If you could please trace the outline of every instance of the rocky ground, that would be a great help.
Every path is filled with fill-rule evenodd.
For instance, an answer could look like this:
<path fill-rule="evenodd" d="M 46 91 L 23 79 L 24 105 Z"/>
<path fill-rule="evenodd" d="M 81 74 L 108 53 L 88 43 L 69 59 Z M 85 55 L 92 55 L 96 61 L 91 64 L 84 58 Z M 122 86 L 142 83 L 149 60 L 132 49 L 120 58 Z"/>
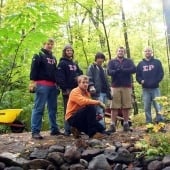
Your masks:
<path fill-rule="evenodd" d="M 44 139 L 42 140 L 35 140 L 31 138 L 31 133 L 29 132 L 17 133 L 1 134 L 0 137 L 0 153 L 5 152 L 17 153 L 26 152 L 32 148 L 39 147 L 47 147 L 54 144 L 66 145 L 71 143 L 74 142 L 74 138 L 72 136 L 68 137 L 62 135 L 56 136 L 50 136 L 49 132 L 47 131 L 41 132 L 41 133 L 44 137 Z M 122 131 L 122 128 L 119 128 L 116 133 L 114 133 L 111 135 L 106 137 L 106 141 L 111 144 L 118 141 L 124 143 L 134 143 L 134 142 L 139 140 L 139 139 L 143 138 L 144 135 L 147 135 L 144 127 L 137 127 L 139 128 L 134 128 L 132 132 L 130 132 L 126 133 Z M 87 136 L 82 136 L 85 138 L 87 138 Z"/>
<path fill-rule="evenodd" d="M 98 169 L 109 170 L 113 169 L 116 170 L 124 170 L 122 169 L 131 170 L 170 170 L 170 156 L 165 156 L 164 158 L 151 160 L 149 162 L 144 159 L 140 160 L 133 159 L 135 152 L 140 152 L 135 150 L 134 144 L 141 139 L 150 135 L 147 133 L 145 127 L 141 127 L 135 128 L 130 132 L 123 132 L 120 125 L 116 132 L 110 135 L 100 141 L 94 141 L 87 136 L 83 134 L 81 140 L 76 140 L 71 136 L 67 137 L 63 135 L 54 136 L 50 136 L 49 131 L 40 132 L 44 138 L 43 140 L 35 140 L 31 138 L 31 132 L 15 133 L 4 134 L 0 135 L 0 169 L 10 170 L 12 168 L 20 170 L 37 169 L 44 169 L 48 170 L 51 169 L 56 170 L 60 169 L 65 170 L 77 170 L 77 168 L 81 170 L 89 169 L 94 170 Z M 170 132 L 170 124 L 166 124 L 166 133 L 169 134 Z M 84 166 L 84 161 L 86 162 Z M 105 155 L 103 158 L 103 154 Z M 103 162 L 104 160 L 105 164 Z"/>

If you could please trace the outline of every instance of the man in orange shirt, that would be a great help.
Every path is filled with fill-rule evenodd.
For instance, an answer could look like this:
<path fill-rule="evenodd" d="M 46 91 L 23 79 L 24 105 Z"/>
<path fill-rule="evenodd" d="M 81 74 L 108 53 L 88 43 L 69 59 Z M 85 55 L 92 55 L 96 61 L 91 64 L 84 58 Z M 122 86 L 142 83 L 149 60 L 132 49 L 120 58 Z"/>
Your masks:
<path fill-rule="evenodd" d="M 69 100 L 68 100 L 65 118 L 68 122 L 71 127 L 71 133 L 72 131 L 74 137 L 77 138 L 80 136 L 80 132 L 84 132 L 85 133 L 90 137 L 99 139 L 104 137 L 106 133 L 104 130 L 104 128 L 96 119 L 96 110 L 95 105 L 100 105 L 101 107 L 105 107 L 104 103 L 98 100 L 94 100 L 90 98 L 90 94 L 87 89 L 88 89 L 89 84 L 89 80 L 88 76 L 84 75 L 82 75 L 78 77 L 78 87 L 74 88 L 71 92 L 69 96 Z"/>

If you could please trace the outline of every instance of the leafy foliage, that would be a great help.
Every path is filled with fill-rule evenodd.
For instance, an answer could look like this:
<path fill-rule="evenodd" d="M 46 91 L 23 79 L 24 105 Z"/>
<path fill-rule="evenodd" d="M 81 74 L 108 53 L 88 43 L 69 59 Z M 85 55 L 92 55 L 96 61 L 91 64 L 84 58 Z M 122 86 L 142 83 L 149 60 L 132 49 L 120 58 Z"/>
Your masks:
<path fill-rule="evenodd" d="M 141 141 L 136 142 L 135 147 L 142 150 L 143 151 L 139 154 L 143 154 L 147 157 L 163 156 L 169 154 L 170 152 L 170 146 L 169 148 L 170 142 L 170 134 L 160 133 L 155 133 L 151 134 L 149 136 L 145 136 L 145 138 L 140 140 Z"/>
<path fill-rule="evenodd" d="M 59 60 L 63 46 L 66 44 L 71 43 L 75 50 L 75 59 L 84 71 L 86 73 L 87 66 L 94 61 L 94 56 L 97 51 L 103 51 L 109 60 L 109 45 L 112 56 L 114 56 L 117 46 L 124 45 L 123 30 L 123 25 L 121 15 L 121 10 L 119 1 L 115 1 L 109 0 L 105 1 L 83 0 L 79 1 L 75 0 L 53 0 L 49 1 L 41 0 L 6 0 L 2 0 L 0 15 L 0 71 L 0 108 L 23 108 L 24 110 L 20 117 L 27 125 L 29 130 L 30 124 L 30 118 L 33 101 L 33 95 L 28 93 L 29 74 L 31 59 L 34 53 L 38 52 L 45 40 L 50 37 L 54 38 L 56 42 L 56 47 L 53 53 L 57 56 L 57 60 Z M 136 64 L 141 59 L 143 47 L 147 45 L 153 46 L 155 54 L 164 62 L 165 72 L 166 74 L 168 72 L 166 55 L 166 46 L 164 34 L 162 30 L 163 19 L 161 6 L 159 0 L 153 0 L 149 3 L 145 0 L 141 0 L 141 4 L 127 4 L 129 5 L 133 5 L 133 17 L 132 13 L 125 10 L 129 40 L 131 52 L 131 57 Z M 60 95 L 58 105 L 58 112 L 59 125 L 63 127 L 63 112 L 62 99 Z M 169 77 L 167 74 L 161 85 L 162 90 L 164 95 L 169 92 Z M 139 86 L 136 82 L 134 82 L 138 103 L 141 104 L 141 90 Z M 45 113 L 43 126 L 43 130 L 48 128 L 47 114 Z M 159 4 L 159 9 L 153 6 L 154 10 L 149 10 L 155 3 Z M 142 112 L 142 105 L 140 105 L 140 112 Z"/>

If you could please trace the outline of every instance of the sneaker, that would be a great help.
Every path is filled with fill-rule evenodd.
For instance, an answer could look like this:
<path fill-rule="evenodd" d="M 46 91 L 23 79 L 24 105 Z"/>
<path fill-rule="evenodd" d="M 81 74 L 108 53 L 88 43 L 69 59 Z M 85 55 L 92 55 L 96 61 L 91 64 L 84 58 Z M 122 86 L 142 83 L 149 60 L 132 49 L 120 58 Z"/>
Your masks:
<path fill-rule="evenodd" d="M 111 135 L 111 132 L 107 130 L 105 130 L 101 132 L 103 133 L 102 134 L 110 136 L 108 135 Z"/>
<path fill-rule="evenodd" d="M 44 138 L 38 133 L 34 133 L 33 135 L 32 133 L 32 138 L 38 140 L 40 140 Z"/>
<path fill-rule="evenodd" d="M 73 135 L 73 137 L 77 139 L 78 138 L 80 138 L 80 132 L 77 128 L 73 127 L 71 127 L 71 132 Z"/>
<path fill-rule="evenodd" d="M 112 133 L 116 132 L 116 128 L 114 124 L 111 124 L 109 130 L 106 132 Z"/>
<path fill-rule="evenodd" d="M 65 130 L 64 135 L 65 136 L 70 136 L 71 134 L 71 132 L 66 132 Z"/>
<path fill-rule="evenodd" d="M 127 132 L 130 131 L 130 128 L 128 123 L 124 123 L 123 126 L 123 131 Z"/>
<path fill-rule="evenodd" d="M 91 137 L 94 139 L 102 139 L 106 137 L 105 135 L 99 132 L 97 132 Z"/>
<path fill-rule="evenodd" d="M 64 134 L 59 131 L 55 132 L 51 132 L 50 135 L 53 136 L 63 135 Z"/>

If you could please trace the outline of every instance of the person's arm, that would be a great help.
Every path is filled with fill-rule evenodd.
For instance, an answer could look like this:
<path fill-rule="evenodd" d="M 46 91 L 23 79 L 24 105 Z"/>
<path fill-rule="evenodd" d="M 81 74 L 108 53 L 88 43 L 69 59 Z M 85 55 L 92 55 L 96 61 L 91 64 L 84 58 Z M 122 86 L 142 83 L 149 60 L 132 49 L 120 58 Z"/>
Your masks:
<path fill-rule="evenodd" d="M 105 108 L 105 104 L 102 102 L 98 100 L 94 100 L 90 98 L 86 97 L 88 96 L 83 96 L 80 91 L 73 89 L 70 94 L 69 99 L 70 100 L 72 101 L 81 107 L 83 107 L 89 105 L 98 105 L 102 107 L 104 110 Z"/>
<path fill-rule="evenodd" d="M 121 67 L 121 71 L 129 74 L 133 74 L 136 73 L 136 67 L 132 60 L 131 59 L 127 59 L 128 65 L 128 67 L 124 67 L 124 66 Z"/>
<path fill-rule="evenodd" d="M 136 73 L 136 79 L 139 84 L 143 84 L 144 82 L 144 81 L 141 68 L 141 64 L 140 62 L 137 66 Z"/>
<path fill-rule="evenodd" d="M 36 84 L 36 80 L 38 80 L 39 69 L 40 61 L 40 56 L 36 54 L 35 54 L 32 59 L 31 67 L 30 74 L 30 80 L 29 87 L 28 88 L 30 93 L 34 93 L 35 92 Z"/>
<path fill-rule="evenodd" d="M 158 72 L 158 76 L 157 77 L 159 83 L 163 78 L 164 76 L 164 70 L 163 69 L 162 64 L 158 59 L 158 67 L 159 67 Z"/>
<path fill-rule="evenodd" d="M 110 60 L 107 66 L 107 69 L 108 75 L 113 76 L 115 75 L 118 69 L 119 68 L 115 68 L 113 64 L 114 61 L 112 60 Z"/>
<path fill-rule="evenodd" d="M 76 64 L 77 68 L 76 73 L 77 76 L 79 76 L 83 74 L 83 72 L 78 65 L 79 64 Z"/>
<path fill-rule="evenodd" d="M 89 84 L 93 84 L 94 86 L 94 73 L 93 75 L 94 70 L 94 66 L 92 65 L 90 65 L 87 70 L 87 75 L 89 78 Z"/>
<path fill-rule="evenodd" d="M 67 86 L 66 75 L 66 69 L 67 69 L 65 64 L 62 62 L 60 62 L 57 67 L 56 76 L 57 83 L 63 91 L 67 90 Z"/>
<path fill-rule="evenodd" d="M 76 68 L 76 73 L 74 81 L 75 81 L 75 84 L 77 84 L 77 80 L 78 76 L 82 75 L 83 73 L 83 72 L 78 65 L 78 64 L 75 63 L 77 70 Z"/>
<path fill-rule="evenodd" d="M 32 59 L 31 67 L 30 74 L 30 80 L 34 81 L 38 79 L 39 71 L 40 60 L 40 56 L 36 54 L 35 54 Z"/>

